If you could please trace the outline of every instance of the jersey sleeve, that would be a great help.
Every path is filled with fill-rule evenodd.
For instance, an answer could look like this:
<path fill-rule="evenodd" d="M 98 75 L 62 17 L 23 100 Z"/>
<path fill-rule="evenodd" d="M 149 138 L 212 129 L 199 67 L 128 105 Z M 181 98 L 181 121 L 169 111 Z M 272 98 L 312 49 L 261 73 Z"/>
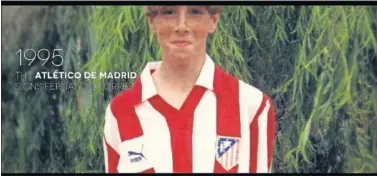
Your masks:
<path fill-rule="evenodd" d="M 250 148 L 250 173 L 271 173 L 272 164 L 273 156 L 273 150 L 275 134 L 275 112 L 273 102 L 269 96 L 263 93 L 263 98 L 262 102 L 257 111 L 250 125 L 250 139 L 251 143 Z"/>
<path fill-rule="evenodd" d="M 267 155 L 268 161 L 268 171 L 270 174 L 272 169 L 273 151 L 274 146 L 275 130 L 275 110 L 272 99 L 268 97 L 268 101 L 269 105 L 267 116 L 267 141 L 268 157 Z"/>
<path fill-rule="evenodd" d="M 104 155 L 104 159 L 105 169 L 106 173 L 117 173 L 117 168 L 119 161 L 120 156 L 119 153 L 119 149 L 121 142 L 120 136 L 117 119 L 115 117 L 112 112 L 110 105 L 108 105 L 106 111 L 105 117 L 104 132 L 103 143 Z"/>

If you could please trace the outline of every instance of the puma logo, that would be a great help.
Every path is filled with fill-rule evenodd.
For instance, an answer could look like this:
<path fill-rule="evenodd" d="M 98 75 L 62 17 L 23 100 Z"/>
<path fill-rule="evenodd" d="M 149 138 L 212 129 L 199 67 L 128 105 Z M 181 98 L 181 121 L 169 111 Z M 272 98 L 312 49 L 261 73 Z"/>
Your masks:
<path fill-rule="evenodd" d="M 129 157 L 136 156 L 136 157 L 131 159 L 130 162 L 133 163 L 141 161 L 144 157 L 145 160 L 145 158 L 142 152 L 143 148 L 143 144 L 140 152 L 130 151 L 128 151 L 128 155 Z"/>

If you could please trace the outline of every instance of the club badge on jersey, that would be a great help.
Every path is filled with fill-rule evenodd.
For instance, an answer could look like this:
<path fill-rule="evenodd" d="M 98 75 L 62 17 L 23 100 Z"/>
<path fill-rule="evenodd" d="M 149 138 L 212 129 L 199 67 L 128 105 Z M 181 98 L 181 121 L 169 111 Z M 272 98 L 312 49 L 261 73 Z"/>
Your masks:
<path fill-rule="evenodd" d="M 229 170 L 235 166 L 239 163 L 239 152 L 241 140 L 240 138 L 223 136 L 218 136 L 216 142 L 216 158 L 217 162 L 223 166 L 225 170 Z"/>

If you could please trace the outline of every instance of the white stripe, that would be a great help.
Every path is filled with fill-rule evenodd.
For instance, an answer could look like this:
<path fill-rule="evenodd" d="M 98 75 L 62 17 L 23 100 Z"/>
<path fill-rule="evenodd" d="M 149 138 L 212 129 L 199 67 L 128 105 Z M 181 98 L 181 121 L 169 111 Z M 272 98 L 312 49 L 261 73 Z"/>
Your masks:
<path fill-rule="evenodd" d="M 214 168 L 214 164 L 216 156 L 216 136 L 217 138 L 216 131 L 216 99 L 215 95 L 211 90 L 207 90 L 204 94 L 196 109 L 194 112 L 193 130 L 192 139 L 193 150 L 192 148 L 193 156 L 193 173 L 213 173 Z"/>
<path fill-rule="evenodd" d="M 237 163 L 238 161 L 238 156 L 239 146 L 239 142 L 236 143 L 236 148 L 234 149 L 233 156 L 233 163 L 232 161 L 233 165 L 239 164 Z"/>
<path fill-rule="evenodd" d="M 223 154 L 220 159 L 220 163 L 222 164 L 225 163 L 225 154 Z M 224 151 L 224 145 L 221 145 L 221 150 L 219 151 Z"/>
<path fill-rule="evenodd" d="M 228 164 L 227 166 L 228 162 L 228 153 L 225 153 L 224 156 L 224 161 L 225 163 L 224 164 L 226 169 L 228 169 Z"/>
<path fill-rule="evenodd" d="M 239 95 L 240 107 L 241 129 L 241 136 L 242 138 L 240 146 L 239 157 L 239 164 L 238 173 L 249 173 L 250 161 L 250 123 L 255 115 L 258 109 L 261 104 L 263 97 L 263 93 L 259 90 L 249 85 L 242 81 L 239 81 Z"/>
<path fill-rule="evenodd" d="M 234 162 L 237 164 L 239 164 L 238 160 L 239 161 L 238 159 L 240 157 L 238 156 L 240 149 L 240 145 L 241 147 L 240 142 L 238 142 L 237 145 L 237 149 L 235 153 Z"/>
<path fill-rule="evenodd" d="M 235 158 L 236 160 L 236 150 L 237 152 L 236 148 L 233 148 L 232 150 L 231 161 L 230 165 L 232 166 L 235 165 L 236 161 Z M 233 146 L 236 147 L 237 147 L 237 143 Z"/>
<path fill-rule="evenodd" d="M 138 106 L 136 108 L 136 113 L 140 121 L 141 126 L 143 130 L 145 144 L 144 147 L 144 154 L 148 161 L 154 168 L 156 173 L 161 172 L 173 173 L 173 165 L 171 144 L 169 127 L 168 126 L 164 116 L 161 115 L 158 111 L 154 109 L 150 103 L 146 101 Z"/>
<path fill-rule="evenodd" d="M 228 163 L 229 159 L 229 153 L 227 151 L 224 155 L 225 161 L 224 165 L 225 163 L 225 168 L 228 169 L 229 169 Z"/>
<path fill-rule="evenodd" d="M 109 173 L 108 162 L 108 155 L 107 148 L 105 142 L 105 138 L 104 137 L 102 138 L 103 144 L 104 156 L 105 168 L 105 172 L 108 173 Z"/>
<path fill-rule="evenodd" d="M 238 144 L 236 143 L 233 147 L 231 157 L 231 158 L 230 162 L 231 160 L 230 164 L 231 166 L 235 165 L 236 161 L 236 154 L 237 148 L 236 148 Z"/>
<path fill-rule="evenodd" d="M 232 167 L 233 152 L 234 148 L 231 148 L 228 155 L 228 168 L 231 169 Z"/>
<path fill-rule="evenodd" d="M 229 162 L 230 160 L 230 152 L 227 151 L 226 154 L 226 169 L 231 169 L 229 168 L 230 166 Z"/>
<path fill-rule="evenodd" d="M 107 107 L 105 116 L 104 135 L 109 146 L 110 145 L 118 154 L 119 152 L 119 146 L 121 142 L 121 140 L 119 132 L 118 124 L 116 119 L 112 113 L 110 105 L 110 103 Z"/>
<path fill-rule="evenodd" d="M 219 164 L 223 165 L 225 156 L 226 155 L 222 155 L 219 160 Z M 222 149 L 221 150 L 222 152 Z"/>
<path fill-rule="evenodd" d="M 259 129 L 258 136 L 258 149 L 257 168 L 257 172 L 260 173 L 268 173 L 268 155 L 267 136 L 267 126 L 268 112 L 270 105 L 268 101 L 267 101 L 264 109 L 258 120 L 258 131 Z"/>

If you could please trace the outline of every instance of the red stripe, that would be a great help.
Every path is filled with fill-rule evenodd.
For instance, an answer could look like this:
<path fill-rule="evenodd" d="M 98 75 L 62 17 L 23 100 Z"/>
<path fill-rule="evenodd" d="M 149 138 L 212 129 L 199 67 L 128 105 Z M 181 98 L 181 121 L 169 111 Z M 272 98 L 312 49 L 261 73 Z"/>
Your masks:
<path fill-rule="evenodd" d="M 151 169 L 148 169 L 140 173 L 155 173 L 155 172 L 154 168 L 149 168 Z"/>
<path fill-rule="evenodd" d="M 217 102 L 217 135 L 233 137 L 241 137 L 240 125 L 239 98 L 239 87 L 238 80 L 229 75 L 224 72 L 218 67 L 216 65 L 215 69 L 214 86 Z M 236 173 L 238 170 L 238 164 L 232 168 L 227 172 L 222 165 L 215 160 L 215 164 L 214 171 L 216 173 L 220 172 L 222 173 L 226 172 L 227 173 Z M 225 158 L 227 164 L 229 164 L 228 158 Z"/>
<path fill-rule="evenodd" d="M 150 104 L 166 118 L 166 121 L 169 127 L 170 133 L 171 142 L 173 159 L 173 173 L 193 173 L 192 167 L 193 168 L 192 164 L 193 160 L 192 155 L 192 142 L 193 122 L 193 118 L 195 110 L 206 90 L 204 87 L 194 86 L 192 90 L 186 99 L 182 106 L 180 110 L 178 110 L 166 102 L 163 98 L 158 95 L 154 97 L 149 100 Z"/>
<path fill-rule="evenodd" d="M 240 127 L 240 123 L 239 100 L 239 87 L 238 80 L 230 76 L 223 72 L 220 68 L 216 67 L 215 70 L 214 87 L 217 98 L 217 106 L 218 124 L 217 122 L 218 135 L 237 137 L 241 137 Z"/>
<path fill-rule="evenodd" d="M 250 125 L 250 169 L 249 167 L 250 173 L 256 173 L 257 171 L 257 162 L 258 144 L 258 120 L 260 115 L 263 111 L 266 104 L 267 96 L 263 95 L 263 98 L 261 104 Z"/>
<path fill-rule="evenodd" d="M 179 113 L 178 118 L 182 116 L 183 120 L 181 120 L 181 129 L 176 133 L 180 133 L 184 132 L 183 136 L 179 136 L 183 141 L 184 142 L 180 142 L 183 146 L 179 149 L 177 153 L 181 156 L 185 156 L 185 160 L 179 160 L 182 161 L 177 164 L 175 169 L 179 172 L 192 173 L 193 171 L 193 162 L 192 145 L 193 121 L 194 113 L 196 108 L 203 96 L 206 90 L 205 88 L 197 86 L 194 86 L 193 90 L 189 94 L 188 98 L 182 106 L 181 110 Z"/>
<path fill-rule="evenodd" d="M 118 163 L 119 161 L 119 157 L 120 157 L 116 151 L 107 143 L 106 138 L 103 139 L 105 139 L 105 143 L 107 152 L 107 156 L 108 164 L 107 162 L 108 168 L 108 173 L 115 173 L 119 172 L 117 170 Z"/>
<path fill-rule="evenodd" d="M 142 129 L 134 107 L 137 104 L 141 102 L 141 81 L 139 78 L 134 84 L 131 90 L 126 91 L 114 98 L 111 104 L 111 109 L 114 115 L 117 120 L 121 141 L 129 140 L 143 135 Z"/>
<path fill-rule="evenodd" d="M 267 97 L 270 105 L 270 108 L 268 112 L 267 136 L 269 138 L 267 139 L 268 145 L 267 143 L 268 149 L 268 170 L 270 170 L 272 162 L 273 156 L 273 151 L 275 131 L 275 112 L 273 102 L 270 97 Z"/>

